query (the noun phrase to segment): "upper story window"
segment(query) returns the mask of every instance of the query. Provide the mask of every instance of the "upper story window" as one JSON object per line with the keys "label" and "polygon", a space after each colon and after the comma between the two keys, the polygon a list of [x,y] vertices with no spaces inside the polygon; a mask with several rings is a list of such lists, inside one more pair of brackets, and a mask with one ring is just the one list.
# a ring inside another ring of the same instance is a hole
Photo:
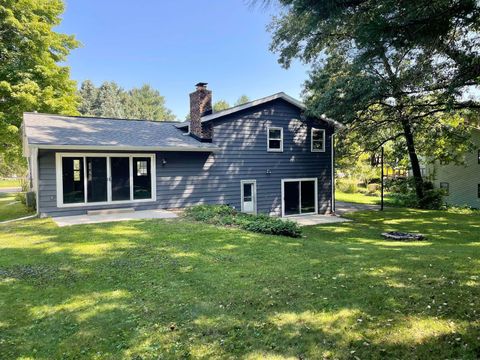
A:
{"label": "upper story window", "polygon": [[325,152],[325,130],[323,129],[318,129],[312,128],[311,131],[311,151],[314,152]]}
{"label": "upper story window", "polygon": [[279,127],[268,127],[267,130],[267,147],[268,151],[277,152],[283,152],[283,128]]}
{"label": "upper story window", "polygon": [[480,148],[478,151],[478,157],[477,155],[478,160],[478,164],[480,164]]}

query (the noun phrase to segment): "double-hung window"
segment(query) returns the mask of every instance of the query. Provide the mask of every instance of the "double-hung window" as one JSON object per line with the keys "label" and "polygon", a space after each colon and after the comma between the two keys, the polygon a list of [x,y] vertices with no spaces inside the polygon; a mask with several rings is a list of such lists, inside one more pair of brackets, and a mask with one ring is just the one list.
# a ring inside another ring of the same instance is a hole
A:
{"label": "double-hung window", "polygon": [[283,128],[281,127],[268,127],[267,130],[267,148],[269,152],[283,152]]}
{"label": "double-hung window", "polygon": [[447,182],[440,182],[440,190],[441,188],[444,192],[445,196],[449,196],[449,183]]}
{"label": "double-hung window", "polygon": [[325,152],[325,131],[324,129],[320,129],[312,128],[311,131],[311,152]]}

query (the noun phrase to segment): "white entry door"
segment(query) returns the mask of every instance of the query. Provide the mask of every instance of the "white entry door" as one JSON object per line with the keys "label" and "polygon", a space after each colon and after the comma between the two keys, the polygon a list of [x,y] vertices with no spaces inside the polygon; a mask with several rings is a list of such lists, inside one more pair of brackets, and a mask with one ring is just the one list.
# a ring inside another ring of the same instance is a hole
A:
{"label": "white entry door", "polygon": [[241,211],[247,213],[251,213],[256,214],[256,180],[241,180]]}

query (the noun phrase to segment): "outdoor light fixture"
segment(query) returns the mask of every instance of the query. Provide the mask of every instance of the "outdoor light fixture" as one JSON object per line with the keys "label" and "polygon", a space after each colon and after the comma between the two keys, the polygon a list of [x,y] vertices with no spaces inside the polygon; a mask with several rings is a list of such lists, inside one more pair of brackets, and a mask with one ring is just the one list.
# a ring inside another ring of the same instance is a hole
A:
{"label": "outdoor light fixture", "polygon": [[269,169],[267,169],[266,172],[266,174],[271,174],[271,170]]}
{"label": "outdoor light fixture", "polygon": [[162,166],[165,166],[167,164],[167,160],[164,158],[163,157],[161,162]]}

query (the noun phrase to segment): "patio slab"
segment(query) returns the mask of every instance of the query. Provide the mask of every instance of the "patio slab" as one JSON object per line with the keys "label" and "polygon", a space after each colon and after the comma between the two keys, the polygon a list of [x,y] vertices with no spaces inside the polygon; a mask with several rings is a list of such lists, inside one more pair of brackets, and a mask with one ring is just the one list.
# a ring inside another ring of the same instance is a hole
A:
{"label": "patio slab", "polygon": [[162,219],[177,218],[178,216],[174,213],[170,211],[159,209],[153,210],[134,211],[125,213],[106,214],[88,215],[65,216],[63,217],[54,217],[52,218],[59,227],[76,225],[87,224],[91,224],[109,222],[123,221],[145,219]]}
{"label": "patio slab", "polygon": [[286,219],[296,222],[301,226],[321,225],[326,224],[339,223],[351,221],[351,220],[334,215],[325,215],[316,214],[312,215],[305,215],[293,216]]}

